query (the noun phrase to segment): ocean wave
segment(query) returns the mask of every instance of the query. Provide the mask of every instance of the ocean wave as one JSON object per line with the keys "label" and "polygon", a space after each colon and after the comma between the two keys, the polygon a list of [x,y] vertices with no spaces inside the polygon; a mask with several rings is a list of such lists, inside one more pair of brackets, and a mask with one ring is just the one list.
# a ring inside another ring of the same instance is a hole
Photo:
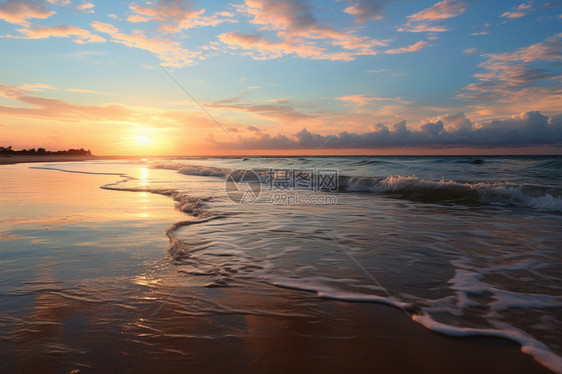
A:
{"label": "ocean wave", "polygon": [[200,176],[225,177],[232,171],[231,169],[215,167],[194,165],[174,162],[154,162],[150,164],[150,168],[157,169],[174,170],[181,174],[187,175]]}
{"label": "ocean wave", "polygon": [[562,160],[550,160],[539,163],[534,167],[538,168],[543,168],[548,169],[561,170],[562,168]]}
{"label": "ocean wave", "polygon": [[[508,183],[465,182],[449,180],[424,180],[415,176],[393,175],[385,178],[377,177],[368,177],[346,176],[340,175],[338,179],[338,192],[367,192],[385,194],[420,202],[439,204],[484,205],[501,206],[515,206],[524,207],[546,212],[562,212],[562,189],[537,185]],[[249,178],[244,169],[234,169],[186,164],[174,162],[152,162],[149,167],[159,169],[174,170],[181,174],[195,176],[207,176],[224,178],[228,176],[236,180]],[[252,169],[260,177],[261,183],[266,184],[271,174],[269,169]],[[370,162],[368,159],[360,162]]]}
{"label": "ocean wave", "polygon": [[451,203],[475,205],[521,206],[549,212],[562,212],[562,190],[553,188],[533,185],[519,185],[511,183],[474,183],[440,180],[424,180],[414,176],[392,176],[385,178],[357,177],[343,177],[339,178],[340,187],[343,191],[352,192],[371,192],[385,194],[391,194],[417,201],[431,203]]}

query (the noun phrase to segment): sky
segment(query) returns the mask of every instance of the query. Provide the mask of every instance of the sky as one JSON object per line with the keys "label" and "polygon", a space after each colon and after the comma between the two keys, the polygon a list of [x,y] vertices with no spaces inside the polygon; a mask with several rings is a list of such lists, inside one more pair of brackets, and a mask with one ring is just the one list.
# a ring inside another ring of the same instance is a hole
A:
{"label": "sky", "polygon": [[310,155],[343,154],[562,154],[562,1],[406,0],[243,0],[219,1],[159,0],[149,1],[2,0],[0,10],[0,146],[12,145],[15,149],[43,147],[52,150],[83,147],[98,155],[227,155],[290,154]]}

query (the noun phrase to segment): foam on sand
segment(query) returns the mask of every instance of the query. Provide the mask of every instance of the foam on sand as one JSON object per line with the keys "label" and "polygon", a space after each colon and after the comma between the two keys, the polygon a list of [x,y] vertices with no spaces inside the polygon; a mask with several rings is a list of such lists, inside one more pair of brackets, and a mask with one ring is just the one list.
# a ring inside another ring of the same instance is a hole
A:
{"label": "foam on sand", "polygon": [[527,334],[519,330],[510,329],[506,330],[482,329],[458,327],[447,325],[436,321],[426,314],[412,315],[412,319],[431,330],[445,335],[457,337],[478,336],[484,336],[504,338],[517,342],[521,345],[521,351],[532,356],[535,360],[556,373],[562,373],[562,358],[552,352],[543,344],[534,339]]}

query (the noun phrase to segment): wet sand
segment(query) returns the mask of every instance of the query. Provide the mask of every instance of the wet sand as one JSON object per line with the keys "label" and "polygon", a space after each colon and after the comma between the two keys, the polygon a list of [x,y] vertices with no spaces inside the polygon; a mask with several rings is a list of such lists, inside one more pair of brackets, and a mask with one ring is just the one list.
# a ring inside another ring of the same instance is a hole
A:
{"label": "wet sand", "polygon": [[243,373],[247,372],[372,373],[550,373],[529,356],[521,353],[519,345],[502,339],[486,338],[450,338],[425,329],[399,310],[383,305],[337,301],[317,298],[314,294],[248,281],[235,282],[226,287],[206,288],[199,277],[182,273],[166,254],[167,240],[163,230],[186,216],[174,210],[172,199],[149,194],[100,190],[97,186],[114,181],[114,176],[85,175],[28,169],[25,165],[0,166],[5,183],[0,196],[2,216],[0,220],[0,261],[3,270],[0,276],[0,364],[2,371],[16,373],[39,372],[158,372]]}

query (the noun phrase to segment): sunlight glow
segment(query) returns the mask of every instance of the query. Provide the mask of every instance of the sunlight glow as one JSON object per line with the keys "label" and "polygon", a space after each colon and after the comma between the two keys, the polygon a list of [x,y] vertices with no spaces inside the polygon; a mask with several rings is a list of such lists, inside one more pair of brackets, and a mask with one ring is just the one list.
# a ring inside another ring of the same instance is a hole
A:
{"label": "sunlight glow", "polygon": [[144,135],[137,135],[136,138],[137,143],[141,145],[146,145],[150,143],[151,141],[151,140],[148,136]]}

